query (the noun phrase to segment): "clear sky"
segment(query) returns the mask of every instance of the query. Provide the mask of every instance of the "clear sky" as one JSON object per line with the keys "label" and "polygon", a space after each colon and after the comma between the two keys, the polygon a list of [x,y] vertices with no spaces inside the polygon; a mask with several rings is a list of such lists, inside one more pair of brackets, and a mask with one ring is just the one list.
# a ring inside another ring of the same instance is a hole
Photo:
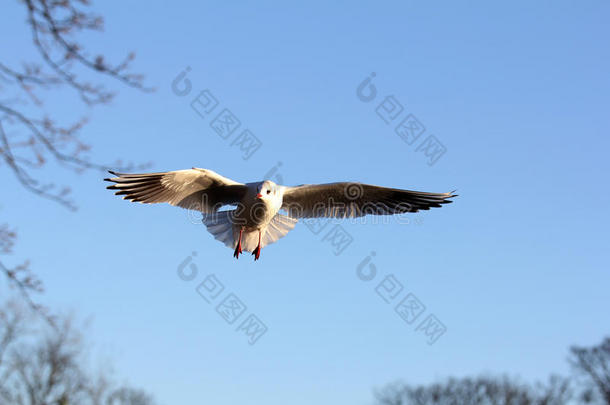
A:
{"label": "clear sky", "polygon": [[[236,261],[229,250],[207,233],[197,216],[167,205],[145,206],[124,202],[105,189],[100,172],[74,174],[52,165],[41,176],[72,186],[80,208],[77,214],[25,192],[4,167],[0,220],[17,226],[20,235],[14,260],[28,258],[47,286],[42,301],[54,308],[94,318],[89,332],[98,352],[112,359],[119,378],[150,390],[162,404],[312,404],[370,404],[373,389],[399,379],[418,384],[444,377],[503,371],[527,379],[542,379],[552,372],[566,372],[568,346],[597,344],[609,332],[608,205],[610,74],[610,5],[605,1],[509,2],[309,2],[299,6],[275,3],[96,1],[93,7],[107,18],[105,33],[86,36],[91,48],[117,58],[133,49],[138,53],[134,67],[158,90],[150,95],[114,84],[119,93],[113,104],[88,111],[66,90],[47,103],[48,110],[65,119],[83,113],[92,119],[82,135],[92,144],[95,161],[108,162],[118,157],[138,162],[152,161],[151,172],[204,166],[238,181],[258,181],[268,174],[288,185],[346,180],[434,192],[459,191],[454,204],[387,223],[340,223],[352,240],[340,254],[327,235],[337,223],[329,223],[317,235],[302,222],[280,242],[265,248],[258,263],[248,254]],[[14,2],[2,5],[2,53],[12,60],[26,59],[32,54],[23,7]],[[237,117],[242,125],[225,141],[209,125],[225,107]],[[231,325],[215,309],[232,292],[248,309]],[[411,113],[426,129],[411,145],[394,132],[398,124]],[[426,308],[410,325],[394,309],[411,292]],[[268,328],[253,346],[238,326],[252,313]],[[219,102],[217,108],[202,118],[191,107],[191,102],[206,88]],[[226,288],[209,304],[195,290],[212,273]],[[235,139],[246,128],[263,143],[247,160]],[[447,330],[431,346],[420,324],[434,314]],[[432,166],[423,146],[433,134],[446,151]],[[176,268],[190,256],[198,271],[193,281],[179,279]],[[357,87],[374,71],[375,99],[367,101],[369,86],[357,97]],[[172,91],[172,81],[189,66],[190,93],[181,80]],[[361,267],[361,275],[377,269],[370,282],[357,277],[357,268],[373,251],[375,256]],[[392,280],[402,287],[380,296]],[[381,103],[390,95],[401,107]]]}

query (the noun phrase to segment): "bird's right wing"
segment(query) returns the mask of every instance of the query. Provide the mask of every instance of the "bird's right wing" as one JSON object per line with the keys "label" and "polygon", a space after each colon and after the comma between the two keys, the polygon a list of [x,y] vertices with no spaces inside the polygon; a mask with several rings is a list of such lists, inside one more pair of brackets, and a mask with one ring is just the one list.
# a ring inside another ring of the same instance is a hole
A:
{"label": "bird's right wing", "polygon": [[117,177],[104,179],[104,180],[116,183],[106,188],[116,191],[115,195],[124,195],[123,199],[129,200],[133,202],[150,203],[160,203],[164,202],[184,208],[209,213],[216,211],[223,205],[235,205],[240,202],[248,189],[245,185],[222,176],[210,170],[194,168],[193,169],[154,173],[136,174],[129,174],[109,172]]}

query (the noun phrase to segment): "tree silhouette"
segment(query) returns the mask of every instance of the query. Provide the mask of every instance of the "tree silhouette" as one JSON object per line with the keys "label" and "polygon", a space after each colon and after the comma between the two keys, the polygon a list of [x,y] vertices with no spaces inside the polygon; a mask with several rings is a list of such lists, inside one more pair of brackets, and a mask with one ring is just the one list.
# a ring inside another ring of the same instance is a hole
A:
{"label": "tree silhouette", "polygon": [[584,377],[588,390],[585,391],[585,396],[593,398],[598,396],[604,400],[606,404],[610,404],[610,338],[605,338],[599,345],[590,347],[583,347],[573,346],[570,350],[571,355],[569,360],[574,370],[582,377]]}
{"label": "tree silhouette", "polygon": [[571,396],[568,381],[560,377],[554,376],[549,379],[548,383],[531,386],[505,376],[500,377],[486,376],[472,378],[450,378],[445,382],[422,386],[411,386],[399,383],[388,386],[376,394],[379,405],[490,405],[494,404],[511,405],[553,405],[566,404]]}
{"label": "tree silhouette", "polygon": [[83,366],[87,363],[85,356],[85,342],[81,333],[74,328],[71,319],[66,317],[59,317],[53,327],[43,320],[28,307],[24,307],[16,301],[9,301],[0,310],[0,403],[18,405],[152,405],[154,400],[146,393],[127,386],[118,386],[112,382],[108,373],[101,372],[93,374]]}
{"label": "tree silhouette", "polygon": [[375,393],[377,403],[381,405],[556,405],[579,404],[603,404],[610,405],[610,338],[605,338],[600,345],[589,347],[571,347],[570,352],[571,356],[569,360],[576,374],[568,377],[553,375],[544,383],[527,383],[505,376],[488,376],[457,378],[450,378],[441,382],[425,385],[414,386],[399,382],[388,385]]}

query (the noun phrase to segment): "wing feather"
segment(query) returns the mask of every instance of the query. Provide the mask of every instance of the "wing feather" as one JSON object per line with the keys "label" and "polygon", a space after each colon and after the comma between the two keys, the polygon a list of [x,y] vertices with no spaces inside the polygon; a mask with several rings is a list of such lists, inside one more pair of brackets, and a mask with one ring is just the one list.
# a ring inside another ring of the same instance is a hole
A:
{"label": "wing feather", "polygon": [[452,193],[434,193],[388,188],[372,185],[357,183],[342,182],[336,183],[309,185],[304,185],[284,188],[282,209],[286,210],[290,216],[297,218],[326,217],[339,218],[360,217],[366,215],[389,215],[428,210],[433,207],[438,207],[453,202],[449,199],[458,196]]}
{"label": "wing feather", "polygon": [[160,203],[165,202],[175,206],[209,213],[217,210],[223,205],[236,205],[246,193],[247,187],[243,184],[222,176],[210,170],[194,168],[192,169],[166,172],[135,174],[118,173],[110,171],[115,177],[103,179],[115,183],[107,189],[116,190],[115,195],[122,195],[124,199],[134,202],[149,203]]}

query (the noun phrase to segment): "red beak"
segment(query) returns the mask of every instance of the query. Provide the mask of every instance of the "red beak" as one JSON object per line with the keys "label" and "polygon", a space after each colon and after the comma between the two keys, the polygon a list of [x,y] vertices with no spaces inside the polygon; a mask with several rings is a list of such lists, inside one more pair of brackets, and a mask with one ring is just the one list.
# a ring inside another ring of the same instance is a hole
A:
{"label": "red beak", "polygon": [[263,197],[262,194],[259,193],[255,196],[260,199]]}

